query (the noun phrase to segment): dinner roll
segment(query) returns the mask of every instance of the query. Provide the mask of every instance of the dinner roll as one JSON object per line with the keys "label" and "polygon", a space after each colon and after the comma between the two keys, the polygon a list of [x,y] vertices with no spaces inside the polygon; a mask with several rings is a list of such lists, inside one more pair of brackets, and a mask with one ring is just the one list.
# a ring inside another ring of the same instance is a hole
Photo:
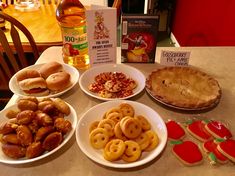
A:
{"label": "dinner roll", "polygon": [[20,70],[16,75],[16,77],[17,81],[21,81],[28,78],[33,78],[40,77],[40,73],[38,71],[31,69],[22,69],[24,70]]}
{"label": "dinner roll", "polygon": [[49,90],[47,89],[47,85],[45,79],[41,78],[43,77],[38,77],[36,78],[31,78],[25,79],[19,82],[19,86],[21,90],[22,90],[27,94],[33,96],[44,96],[49,94]]}
{"label": "dinner roll", "polygon": [[62,71],[63,71],[63,67],[60,63],[56,62],[48,62],[50,63],[46,63],[40,67],[39,72],[44,79],[45,79],[50,75],[54,73],[56,73]]}
{"label": "dinner roll", "polygon": [[46,80],[47,85],[48,89],[50,89],[52,91],[61,91],[66,89],[71,84],[70,79],[70,74],[66,73],[68,72],[63,71],[62,72],[58,72],[50,75]]}

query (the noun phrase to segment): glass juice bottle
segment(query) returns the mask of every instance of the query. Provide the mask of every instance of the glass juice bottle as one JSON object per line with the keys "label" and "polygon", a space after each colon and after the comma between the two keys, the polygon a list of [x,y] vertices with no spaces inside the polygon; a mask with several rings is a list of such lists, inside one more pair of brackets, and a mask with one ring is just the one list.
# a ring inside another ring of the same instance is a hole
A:
{"label": "glass juice bottle", "polygon": [[89,68],[88,44],[87,40],[86,25],[85,8],[79,0],[62,0],[58,6],[56,12],[56,17],[61,29],[62,36],[63,42],[63,50],[62,48],[64,62],[73,66],[79,69],[85,69]]}

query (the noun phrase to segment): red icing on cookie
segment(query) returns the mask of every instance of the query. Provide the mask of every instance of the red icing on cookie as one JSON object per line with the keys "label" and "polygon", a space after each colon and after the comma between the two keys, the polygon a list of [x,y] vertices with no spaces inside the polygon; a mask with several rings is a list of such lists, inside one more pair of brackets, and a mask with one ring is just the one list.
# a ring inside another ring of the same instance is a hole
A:
{"label": "red icing on cookie", "polygon": [[232,137],[232,135],[228,128],[223,124],[220,122],[216,121],[213,121],[209,122],[207,125],[206,123],[206,128],[209,133],[216,138],[225,138],[227,139]]}
{"label": "red icing on cookie", "polygon": [[235,162],[235,140],[231,139],[227,139],[229,140],[226,140],[218,144],[217,149],[223,154],[227,157],[234,162]]}
{"label": "red icing on cookie", "polygon": [[185,136],[185,132],[183,128],[176,122],[172,120],[171,120],[167,122],[166,121],[166,125],[168,133],[168,138],[169,138],[173,140],[177,140],[181,139]]}
{"label": "red icing on cookie", "polygon": [[222,154],[221,153],[217,148],[218,143],[217,145],[214,141],[215,140],[210,140],[203,143],[203,149],[207,152],[209,152],[207,153],[211,152],[215,155],[217,159],[220,163],[224,163],[228,161],[228,159]]}
{"label": "red icing on cookie", "polygon": [[189,165],[193,165],[197,164],[202,161],[203,157],[201,152],[198,147],[194,142],[190,141],[185,141],[180,144],[174,145],[172,151],[176,154],[177,158],[178,158],[184,162],[182,163]]}
{"label": "red icing on cookie", "polygon": [[195,121],[188,125],[187,128],[191,135],[192,135],[199,140],[203,142],[207,141],[208,140],[212,138],[210,137],[212,137],[210,133],[209,134],[205,128],[205,124],[200,120],[196,120],[198,121]]}

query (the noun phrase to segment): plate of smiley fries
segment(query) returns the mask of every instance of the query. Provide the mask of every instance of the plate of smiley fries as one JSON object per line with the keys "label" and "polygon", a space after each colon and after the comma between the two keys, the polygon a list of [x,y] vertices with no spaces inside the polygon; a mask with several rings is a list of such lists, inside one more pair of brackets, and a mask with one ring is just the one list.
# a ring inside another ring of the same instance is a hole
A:
{"label": "plate of smiley fries", "polygon": [[157,157],[161,152],[163,150],[167,140],[167,130],[164,122],[157,112],[145,105],[137,102],[126,100],[114,100],[99,104],[88,110],[80,119],[76,131],[76,139],[79,146],[86,156],[94,161],[102,165],[115,168],[130,168],[139,166],[147,163]]}

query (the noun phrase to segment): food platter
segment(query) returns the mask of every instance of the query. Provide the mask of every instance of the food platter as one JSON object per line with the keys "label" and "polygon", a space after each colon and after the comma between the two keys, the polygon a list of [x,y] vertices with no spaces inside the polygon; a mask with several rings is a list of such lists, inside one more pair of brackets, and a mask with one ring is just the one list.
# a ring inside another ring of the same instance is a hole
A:
{"label": "food platter", "polygon": [[[55,93],[51,93],[48,95],[44,96],[40,96],[42,99],[42,97],[45,98],[57,97],[65,93],[71,89],[75,86],[79,79],[79,73],[77,69],[67,64],[65,64],[61,63],[63,67],[63,68],[66,72],[70,74],[71,84],[69,87],[62,91]],[[19,87],[16,77],[18,72],[10,79],[9,83],[9,87],[12,92],[17,95],[22,96],[27,96]],[[27,69],[31,69],[38,70],[43,64],[36,64],[27,67],[21,70]]]}
{"label": "food platter", "polygon": [[[29,163],[39,160],[40,160],[53,154],[60,149],[70,140],[74,133],[77,125],[77,117],[76,112],[72,106],[67,103],[67,104],[70,108],[71,113],[67,116],[65,118],[71,122],[72,128],[64,137],[63,141],[62,142],[59,146],[52,150],[48,152],[46,152],[39,156],[34,158],[28,159],[24,157],[24,158],[17,159],[13,159],[6,156],[3,152],[1,148],[2,148],[2,144],[0,142],[0,162],[3,163],[15,165]],[[1,118],[0,119],[0,124],[1,124],[8,121],[9,120],[6,116],[6,113],[10,110],[17,110],[17,105],[15,104],[1,111],[0,114]]]}
{"label": "food platter", "polygon": [[[145,76],[140,71],[133,67],[122,64],[104,64],[106,65],[96,66],[86,71],[80,76],[79,83],[82,90],[88,95],[95,98],[102,100],[107,101],[115,99],[128,99],[138,94],[144,89],[145,85]],[[89,85],[90,85],[94,82],[95,76],[105,72],[120,73],[122,73],[126,75],[126,76],[135,80],[137,84],[137,87],[133,90],[133,94],[124,97],[118,98],[112,98],[102,97],[100,96],[96,93],[90,91],[89,89]]]}
{"label": "food platter", "polygon": [[[140,166],[145,164],[149,162],[155,158],[161,153],[165,146],[167,141],[167,130],[164,122],[157,112],[152,109],[144,104],[132,101],[126,100],[114,100],[112,101],[108,101],[97,105],[93,107],[84,114],[80,119],[76,131],[76,139],[77,143],[84,154],[92,160],[100,164],[108,167],[117,168],[130,168]],[[97,150],[93,148],[90,144],[89,137],[89,128],[92,122],[102,119],[104,112],[111,108],[118,106],[118,105],[122,103],[127,103],[134,107],[134,109],[137,111],[134,113],[143,115],[147,118],[151,125],[153,130],[158,136],[159,140],[159,144],[155,149],[150,152],[143,152],[141,158],[136,161],[131,163],[127,163],[121,160],[111,162],[104,159],[103,157],[102,150]]]}

